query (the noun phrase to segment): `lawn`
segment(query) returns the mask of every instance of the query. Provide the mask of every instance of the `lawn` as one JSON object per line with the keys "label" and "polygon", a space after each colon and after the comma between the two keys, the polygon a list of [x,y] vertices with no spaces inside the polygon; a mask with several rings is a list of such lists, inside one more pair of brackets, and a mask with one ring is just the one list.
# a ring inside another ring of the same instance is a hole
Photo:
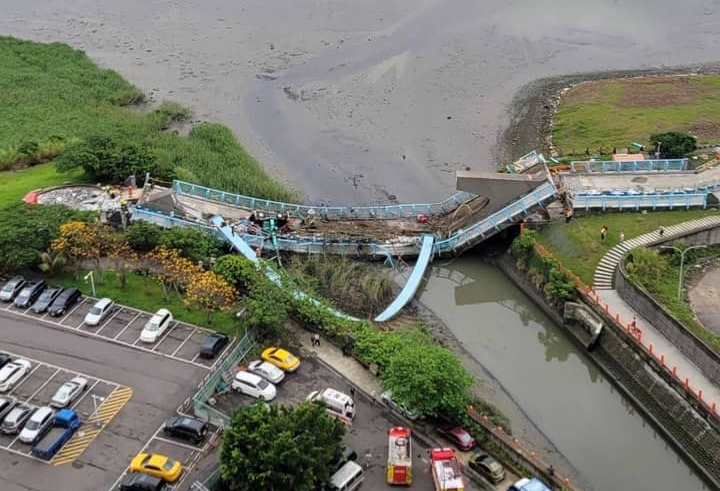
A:
{"label": "lawn", "polygon": [[[112,298],[115,302],[146,311],[154,312],[160,308],[166,308],[171,311],[174,317],[179,320],[234,335],[238,334],[238,329],[242,329],[233,312],[213,314],[212,322],[208,324],[206,312],[190,309],[185,306],[181,296],[176,293],[172,293],[165,299],[161,286],[157,281],[149,277],[136,274],[128,275],[127,287],[122,288],[115,273],[111,272],[106,272],[95,278],[96,296]],[[64,287],[77,287],[86,295],[92,295],[91,285],[83,279],[85,273],[81,272],[76,275],[69,273],[53,278],[51,282],[58,283]]]}
{"label": "lawn", "polygon": [[576,86],[563,95],[555,118],[553,130],[553,142],[562,155],[582,155],[588,147],[591,153],[611,153],[613,148],[627,148],[633,141],[647,145],[650,135],[667,131],[689,132],[698,138],[699,143],[720,143],[720,76],[686,76],[649,77],[630,79],[591,81]]}
{"label": "lawn", "polygon": [[0,209],[4,208],[10,205],[18,202],[30,191],[40,188],[81,181],[83,177],[82,172],[78,170],[68,173],[60,173],[56,170],[55,165],[51,163],[47,163],[16,171],[6,171],[0,172]]}
{"label": "lawn", "polygon": [[[626,240],[657,229],[661,226],[669,226],[682,222],[717,213],[711,210],[693,210],[689,211],[674,211],[639,213],[619,213],[578,217],[569,224],[562,222],[555,222],[539,230],[538,241],[544,246],[566,267],[582,279],[586,284],[591,285],[595,269],[600,260],[607,251],[618,243],[620,233],[624,232]],[[608,237],[605,242],[600,242],[600,230],[603,225],[607,225],[609,229]]]}
{"label": "lawn", "polygon": [[0,106],[2,110],[0,121],[0,171],[26,163],[50,161],[66,149],[92,136],[110,137],[121,145],[139,144],[147,147],[154,159],[154,176],[168,180],[176,177],[233,192],[280,200],[292,200],[296,196],[267,175],[257,161],[245,151],[228,128],[218,124],[202,124],[195,126],[186,138],[171,131],[173,125],[189,119],[190,111],[174,103],[166,103],[146,109],[137,105],[144,100],[143,94],[114,71],[99,68],[82,52],[60,43],[44,44],[0,36]]}

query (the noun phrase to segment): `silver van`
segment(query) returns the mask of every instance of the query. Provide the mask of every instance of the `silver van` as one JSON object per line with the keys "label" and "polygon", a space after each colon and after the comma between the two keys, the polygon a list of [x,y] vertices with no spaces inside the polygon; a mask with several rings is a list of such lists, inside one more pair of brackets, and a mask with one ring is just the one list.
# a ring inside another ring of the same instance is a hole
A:
{"label": "silver van", "polygon": [[331,478],[328,487],[330,491],[351,491],[359,488],[364,480],[364,474],[363,469],[360,465],[353,461],[347,461]]}

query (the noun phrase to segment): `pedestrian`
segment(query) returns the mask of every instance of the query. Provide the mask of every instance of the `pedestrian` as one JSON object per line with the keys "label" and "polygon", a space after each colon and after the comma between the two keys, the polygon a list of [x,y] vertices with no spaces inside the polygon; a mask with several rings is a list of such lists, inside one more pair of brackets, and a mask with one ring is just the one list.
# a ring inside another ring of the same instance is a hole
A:
{"label": "pedestrian", "polygon": [[570,223],[573,214],[572,209],[568,208],[565,211],[565,222],[566,224]]}
{"label": "pedestrian", "polygon": [[636,316],[634,315],[632,320],[631,325],[633,328],[636,328],[636,324],[637,324],[636,320]]}
{"label": "pedestrian", "polygon": [[353,386],[351,386],[349,391],[350,393],[351,398],[354,400],[355,396],[355,387]]}
{"label": "pedestrian", "polygon": [[619,238],[620,242],[623,242],[625,240],[625,236],[624,232],[621,231],[620,234]]}
{"label": "pedestrian", "polygon": [[664,235],[665,230],[663,226],[660,226],[658,230],[660,237],[663,237]]}
{"label": "pedestrian", "polygon": [[603,241],[604,242],[607,236],[608,230],[608,229],[607,225],[603,225],[600,231],[600,235],[601,241]]}
{"label": "pedestrian", "polygon": [[320,336],[318,333],[314,333],[312,337],[312,345],[316,347],[320,347]]}

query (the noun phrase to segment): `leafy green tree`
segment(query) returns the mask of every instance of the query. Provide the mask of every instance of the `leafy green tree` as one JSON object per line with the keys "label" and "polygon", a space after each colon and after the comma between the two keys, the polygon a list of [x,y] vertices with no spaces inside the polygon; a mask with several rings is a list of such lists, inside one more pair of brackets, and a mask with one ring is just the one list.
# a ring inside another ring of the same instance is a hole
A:
{"label": "leafy green tree", "polygon": [[212,235],[197,229],[189,228],[176,227],[164,230],[160,239],[159,245],[168,249],[177,249],[182,256],[196,262],[201,261],[207,264],[212,257],[216,258],[222,255],[226,252],[226,246],[224,242]]}
{"label": "leafy green tree", "polygon": [[220,460],[221,476],[226,490],[233,491],[258,490],[283,490],[306,491],[315,490],[330,478],[332,469],[331,465],[340,454],[341,444],[345,429],[341,423],[330,417],[322,407],[316,404],[305,403],[295,407],[268,405],[259,403],[239,410],[234,414],[230,427],[225,430]]}
{"label": "leafy green tree", "polygon": [[391,390],[398,401],[428,417],[445,416],[458,421],[465,412],[470,398],[469,390],[473,381],[455,355],[446,349],[429,343],[406,344],[391,358],[383,374],[383,383],[386,389]]}
{"label": "leafy green tree", "polygon": [[289,317],[290,300],[284,290],[279,288],[267,279],[261,276],[258,281],[250,286],[250,294],[245,303],[247,314],[246,320],[249,327],[258,328],[263,334],[272,335],[277,335],[284,326]]}
{"label": "leafy green tree", "polygon": [[161,237],[164,231],[162,227],[152,223],[144,221],[135,221],[127,228],[126,235],[128,243],[132,249],[138,252],[149,252],[156,248],[160,243]]}
{"label": "leafy green tree", "polygon": [[240,290],[249,290],[251,285],[261,280],[260,276],[262,273],[258,271],[255,265],[243,256],[235,254],[229,254],[219,258],[216,263],[213,270],[236,288]]}
{"label": "leafy green tree", "polygon": [[667,133],[655,134],[650,137],[651,144],[657,148],[657,145],[660,144],[660,154],[662,158],[680,158],[685,156],[696,150],[697,146],[696,138],[688,134],[676,132],[665,132]]}

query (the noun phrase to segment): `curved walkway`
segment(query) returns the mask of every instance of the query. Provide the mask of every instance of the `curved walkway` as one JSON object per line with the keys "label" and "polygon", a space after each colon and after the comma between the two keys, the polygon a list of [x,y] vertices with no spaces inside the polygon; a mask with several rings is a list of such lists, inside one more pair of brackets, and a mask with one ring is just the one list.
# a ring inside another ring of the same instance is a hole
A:
{"label": "curved walkway", "polygon": [[596,269],[593,282],[599,301],[606,306],[611,315],[616,316],[626,323],[634,319],[642,335],[643,343],[650,346],[658,356],[662,354],[668,367],[674,367],[680,380],[689,380],[694,391],[701,391],[707,405],[720,404],[720,388],[704,375],[702,371],[656,328],[629,305],[625,301],[613,287],[614,272],[627,252],[636,248],[679,237],[713,226],[720,226],[720,215],[685,222],[666,228],[662,237],[657,231],[644,234],[616,245],[603,257]]}
{"label": "curved walkway", "polygon": [[672,226],[666,227],[663,236],[656,230],[619,243],[605,254],[596,268],[593,279],[593,288],[596,290],[611,290],[613,287],[613,280],[615,271],[623,257],[631,250],[640,247],[646,246],[660,241],[684,236],[714,225],[720,226],[720,215],[716,216],[711,216],[685,222]]}

